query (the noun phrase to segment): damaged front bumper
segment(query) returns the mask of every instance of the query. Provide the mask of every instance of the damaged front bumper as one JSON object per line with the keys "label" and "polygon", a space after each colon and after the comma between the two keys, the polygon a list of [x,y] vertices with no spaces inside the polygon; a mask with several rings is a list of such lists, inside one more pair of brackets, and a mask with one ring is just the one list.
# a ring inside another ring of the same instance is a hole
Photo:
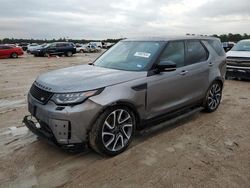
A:
{"label": "damaged front bumper", "polygon": [[250,67],[245,67],[233,66],[227,65],[227,70],[226,75],[229,79],[230,77],[237,78],[246,79],[250,79]]}
{"label": "damaged front bumper", "polygon": [[[40,138],[45,140],[50,144],[69,151],[73,152],[77,151],[81,151],[85,150],[86,146],[86,144],[85,143],[67,144],[63,144],[59,143],[54,135],[53,130],[49,129],[51,128],[43,122],[37,122],[35,118],[31,116],[25,116],[23,119],[23,123],[25,124],[27,128]],[[61,137],[63,138],[68,137],[70,133],[70,131],[69,127],[65,125],[62,125],[64,127],[64,131],[62,128],[61,132],[58,133],[63,136]],[[61,126],[60,125],[56,125],[59,126]]]}

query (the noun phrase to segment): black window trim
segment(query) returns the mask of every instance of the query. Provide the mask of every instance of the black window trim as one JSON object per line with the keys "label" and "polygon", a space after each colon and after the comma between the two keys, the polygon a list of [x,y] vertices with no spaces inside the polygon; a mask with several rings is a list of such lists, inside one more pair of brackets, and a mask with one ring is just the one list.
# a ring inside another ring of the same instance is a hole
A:
{"label": "black window trim", "polygon": [[186,56],[185,47],[185,40],[171,40],[167,42],[163,48],[158,56],[158,57],[155,64],[154,63],[155,66],[154,67],[160,63],[160,58],[165,50],[168,46],[170,43],[175,42],[182,42],[184,45],[184,65],[185,63],[185,54]]}
{"label": "black window trim", "polygon": [[166,49],[170,42],[183,42],[184,44],[184,66],[180,67],[179,67],[176,69],[181,68],[185,66],[185,58],[186,54],[185,49],[186,44],[185,43],[185,39],[178,39],[176,40],[170,40],[165,42],[160,50],[160,52],[156,54],[156,58],[152,59],[152,64],[150,66],[152,67],[148,69],[147,73],[147,77],[155,75],[156,73],[155,74],[156,67],[160,62],[160,58],[164,51]]}
{"label": "black window trim", "polygon": [[[208,50],[204,44],[200,39],[189,39],[185,40],[185,58],[184,67],[187,66],[199,63],[202,63],[208,60],[209,59],[209,55],[210,55]],[[187,55],[188,51],[187,42],[188,42],[190,41],[194,42],[192,41],[199,42],[201,44],[206,52],[206,58],[204,61],[194,62],[196,63],[187,64]]]}

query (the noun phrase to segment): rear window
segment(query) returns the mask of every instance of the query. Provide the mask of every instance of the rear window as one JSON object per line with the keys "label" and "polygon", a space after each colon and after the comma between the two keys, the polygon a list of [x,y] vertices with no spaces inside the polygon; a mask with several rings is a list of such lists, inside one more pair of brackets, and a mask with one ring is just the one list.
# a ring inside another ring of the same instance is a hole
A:
{"label": "rear window", "polygon": [[216,40],[207,40],[207,41],[209,44],[215,51],[219,56],[224,56],[225,55],[224,48],[223,50],[222,46],[221,42],[220,42]]}
{"label": "rear window", "polygon": [[0,46],[0,49],[12,49],[12,47],[10,46]]}
{"label": "rear window", "polygon": [[208,54],[204,47],[203,46],[200,41],[196,40],[198,41],[187,41],[186,43],[187,45],[186,49],[187,47],[186,60],[186,64],[188,65],[197,63],[202,62],[207,60]]}

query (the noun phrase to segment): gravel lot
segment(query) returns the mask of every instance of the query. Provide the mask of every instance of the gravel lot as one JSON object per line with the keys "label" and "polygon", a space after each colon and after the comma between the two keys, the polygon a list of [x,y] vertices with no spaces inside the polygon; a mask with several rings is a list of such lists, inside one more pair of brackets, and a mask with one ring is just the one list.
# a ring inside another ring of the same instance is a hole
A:
{"label": "gravel lot", "polygon": [[209,114],[203,113],[198,113],[170,127],[145,134],[138,134],[129,149],[120,155],[112,158],[104,158],[91,151],[75,154],[65,152],[53,147],[38,139],[22,125],[22,117],[27,114],[26,101],[26,96],[29,88],[38,74],[60,68],[92,62],[99,54],[78,54],[73,57],[49,58],[35,58],[29,55],[15,59],[0,59],[0,170],[0,187],[108,187],[229,187],[250,187],[250,82],[226,80],[221,107],[214,113]]}

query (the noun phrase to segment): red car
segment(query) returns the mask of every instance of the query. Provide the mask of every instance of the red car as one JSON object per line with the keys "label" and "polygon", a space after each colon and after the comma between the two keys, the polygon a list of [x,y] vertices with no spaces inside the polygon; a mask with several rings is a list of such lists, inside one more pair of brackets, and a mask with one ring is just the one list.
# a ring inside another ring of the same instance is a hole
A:
{"label": "red car", "polygon": [[23,50],[21,48],[10,45],[0,45],[0,58],[10,58],[8,57],[14,58],[18,58],[18,56],[23,55]]}

